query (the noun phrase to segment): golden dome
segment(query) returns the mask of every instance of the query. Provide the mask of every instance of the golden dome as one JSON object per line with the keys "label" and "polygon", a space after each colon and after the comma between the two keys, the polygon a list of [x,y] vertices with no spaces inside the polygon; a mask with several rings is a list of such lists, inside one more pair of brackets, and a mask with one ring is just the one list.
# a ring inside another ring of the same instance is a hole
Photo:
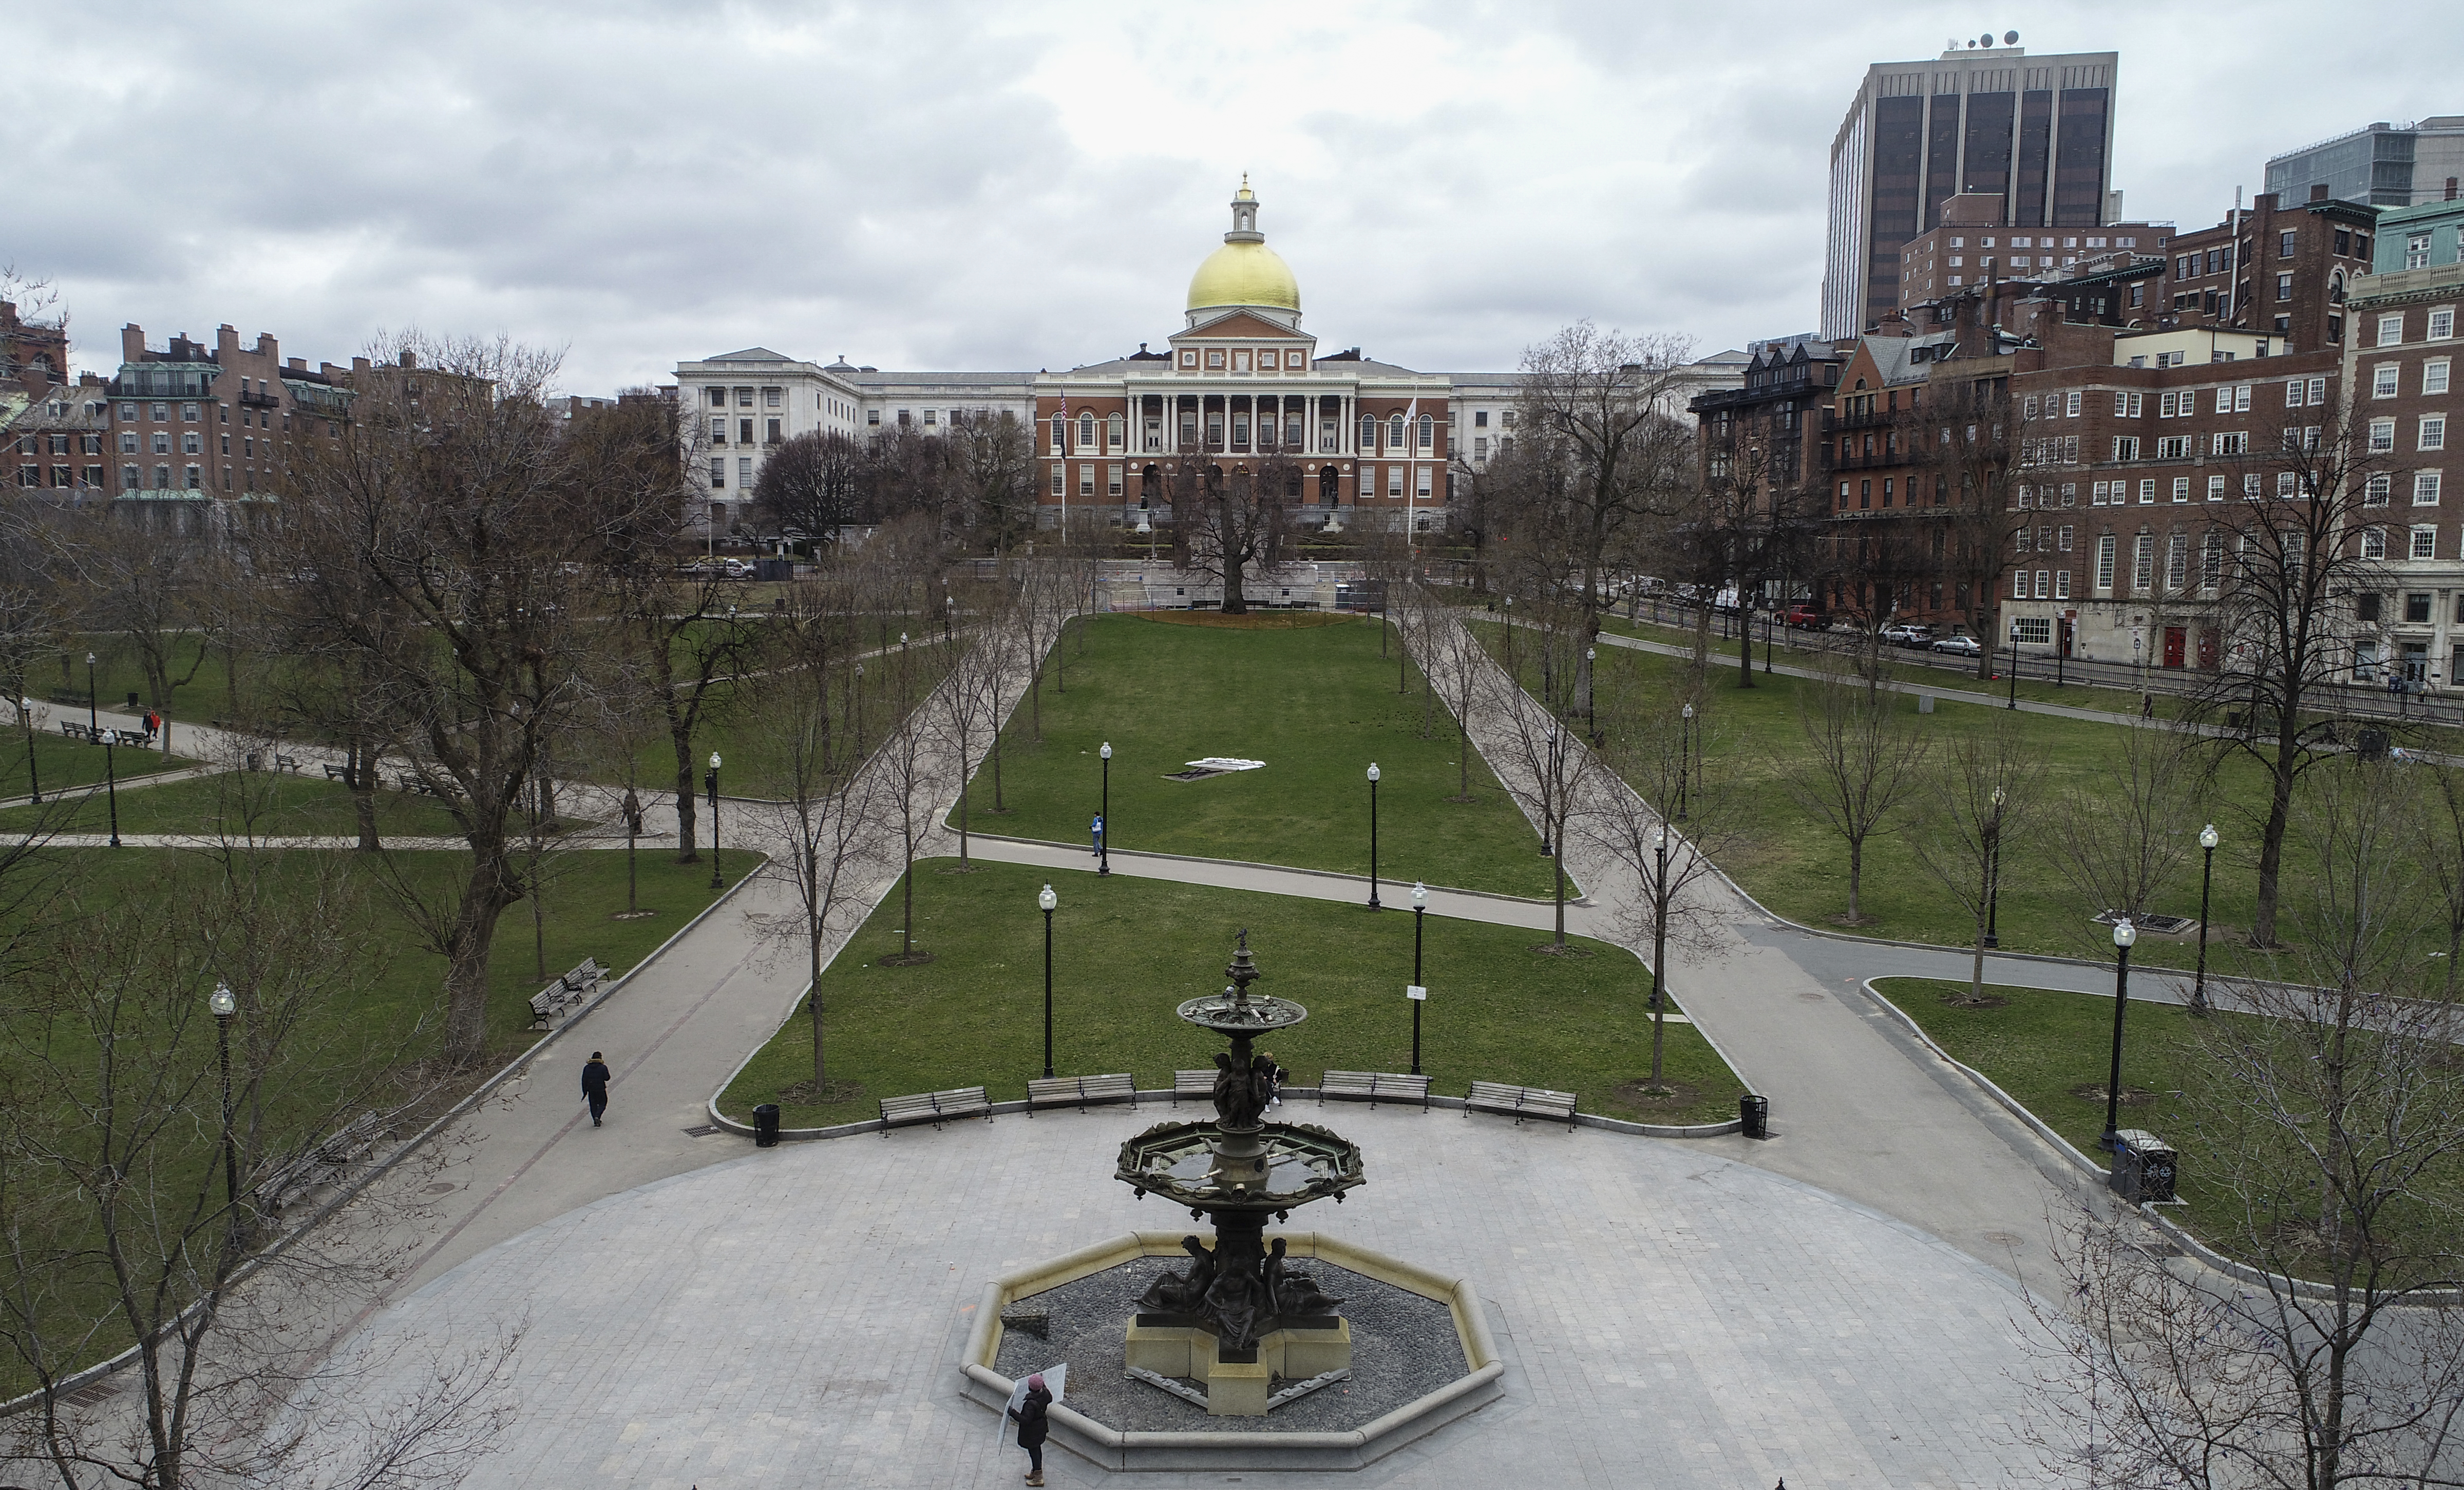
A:
{"label": "golden dome", "polygon": [[1278,307],[1297,313],[1301,308],[1296,279],[1285,261],[1262,241],[1228,241],[1203,260],[1190,282],[1186,309],[1245,305]]}

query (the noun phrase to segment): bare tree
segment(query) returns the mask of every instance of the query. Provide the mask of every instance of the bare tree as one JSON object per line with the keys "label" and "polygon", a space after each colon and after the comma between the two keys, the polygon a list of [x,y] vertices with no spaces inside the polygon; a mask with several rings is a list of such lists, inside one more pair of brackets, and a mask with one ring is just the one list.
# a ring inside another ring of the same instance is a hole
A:
{"label": "bare tree", "polygon": [[2211,760],[2199,751],[2199,738],[2167,727],[2145,726],[2119,731],[2104,772],[2094,784],[2091,794],[2059,804],[2044,836],[2057,868],[2099,912],[2137,921],[2144,918],[2185,862],[2203,816]]}
{"label": "bare tree", "polygon": [[[2464,1313],[2455,1300],[2464,1259],[2453,1218],[2453,1168],[2464,1155],[2464,1067],[2453,1059],[2454,1009],[2408,999],[2424,896],[2404,853],[2418,791],[2382,766],[2344,761],[2320,767],[2294,825],[2310,863],[2306,951],[2275,978],[2228,980],[2221,999],[2248,1017],[2204,1021],[2187,1079],[2202,1182],[2221,1198],[2198,1211],[2204,1238],[2250,1266],[2240,1282],[2167,1267],[2133,1216],[2079,1223],[2065,1248],[2063,1294],[2032,1305],[2056,1329],[2052,1369],[2069,1381],[2070,1403],[2049,1407],[2040,1438],[2054,1466],[2101,1485],[2225,1487],[2439,1486],[2464,1482]],[[2083,1391],[2098,1407],[2086,1416],[2075,1405]]]}
{"label": "bare tree", "polygon": [[1424,668],[1428,678],[1458,728],[1459,792],[1451,800],[1467,803],[1473,800],[1471,764],[1475,755],[1468,732],[1472,711],[1479,705],[1491,666],[1486,651],[1469,628],[1449,613],[1434,619],[1424,636]]}
{"label": "bare tree", "polygon": [[1936,769],[1925,775],[1918,801],[1918,822],[1910,840],[1916,858],[1972,920],[1972,958],[1969,1006],[1984,1005],[1984,967],[1987,949],[1999,935],[1991,925],[1998,896],[2004,845],[2030,819],[2040,777],[2019,716],[2008,711],[1994,713],[1983,730],[1953,736],[1940,754]]}
{"label": "bare tree", "polygon": [[997,627],[991,627],[946,645],[952,660],[941,685],[928,699],[929,724],[940,746],[956,759],[959,778],[957,805],[960,872],[969,871],[969,814],[972,793],[972,775],[968,768],[978,750],[993,738],[1001,717],[1001,693],[1012,665],[1008,633]]}
{"label": "bare tree", "polygon": [[2431,790],[2424,792],[2417,861],[2427,869],[2427,882],[2435,891],[2435,904],[2446,931],[2441,998],[2453,998],[2458,978],[2457,960],[2464,955],[2464,778],[2459,778],[2459,768],[2447,762],[2424,763],[2419,768],[2430,773]]}
{"label": "bare tree", "polygon": [[[1929,387],[1926,409],[1909,414],[1904,429],[1919,470],[1932,480],[1932,493],[1909,493],[1912,503],[1929,494],[1932,506],[1920,509],[1926,526],[1936,529],[1937,572],[1948,577],[1956,603],[1982,643],[1975,674],[1982,680],[1992,677],[2003,577],[2031,518],[2015,500],[2026,470],[2019,460],[2020,442],[2006,372],[1961,381],[1944,380]],[[1956,370],[1969,364],[1955,361],[1946,365]]]}
{"label": "bare tree", "polygon": [[[11,1263],[0,1290],[0,1341],[38,1395],[0,1438],[0,1464],[76,1490],[85,1487],[304,1483],[358,1487],[424,1484],[457,1476],[511,1415],[505,1390],[517,1327],[459,1358],[423,1363],[423,1386],[405,1401],[368,1403],[298,1321],[363,1307],[403,1255],[398,1248],[300,1246],[273,1234],[269,1196],[385,1073],[378,1036],[338,1030],[329,1015],[341,981],[368,976],[379,953],[356,933],[364,919],[336,872],[277,874],[253,854],[220,854],[55,920],[53,951],[31,975],[42,987],[0,1022],[11,1082],[0,1116],[0,1240]],[[94,1409],[73,1396],[77,1369],[123,1347],[135,1355],[122,1391]],[[375,1232],[417,1222],[417,1212],[387,1206]],[[125,914],[143,917],[148,935],[120,936],[113,929]],[[231,1011],[218,1020],[208,1002],[218,987]],[[303,1398],[319,1403],[311,1415],[284,1410]]]}
{"label": "bare tree", "polygon": [[[1491,667],[1478,705],[1497,720],[1502,734],[1503,779],[1525,812],[1541,828],[1543,854],[1551,857],[1554,909],[1552,939],[1548,951],[1562,953],[1568,950],[1565,922],[1567,829],[1576,802],[1587,793],[1598,766],[1597,756],[1545,701],[1535,697],[1519,682],[1510,650],[1504,667]],[[1504,627],[1502,637],[1510,639],[1516,628]]]}
{"label": "bare tree", "polygon": [[1785,778],[1789,794],[1803,808],[1846,842],[1849,857],[1845,925],[1861,924],[1860,895],[1864,847],[1869,839],[1910,800],[1919,788],[1930,739],[1912,725],[1900,698],[1852,679],[1827,658],[1816,676],[1798,693],[1798,720],[1809,756]]}
{"label": "bare tree", "polygon": [[962,489],[974,514],[991,530],[989,544],[1005,571],[1011,546],[1019,534],[1031,530],[1039,499],[1031,427],[1004,410],[996,416],[964,419],[949,435],[954,481]]}
{"label": "bare tree", "polygon": [[902,920],[900,952],[880,960],[893,966],[918,965],[932,960],[934,954],[914,946],[914,866],[918,850],[931,828],[929,800],[938,761],[930,706],[915,707],[921,649],[903,646],[879,660],[890,675],[895,714],[872,758],[883,818],[895,820],[901,866]]}
{"label": "bare tree", "polygon": [[1278,452],[1226,471],[1221,464],[1194,453],[1185,455],[1167,478],[1174,515],[1177,559],[1185,568],[1216,578],[1222,586],[1221,611],[1226,614],[1246,614],[1244,577],[1250,569],[1265,570],[1278,561],[1285,539],[1289,496],[1299,489],[1300,466]]}
{"label": "bare tree", "polygon": [[822,542],[834,541],[841,527],[854,520],[865,493],[868,463],[864,448],[852,437],[841,431],[807,431],[788,439],[764,459],[753,494],[754,509],[780,532],[796,532]]}

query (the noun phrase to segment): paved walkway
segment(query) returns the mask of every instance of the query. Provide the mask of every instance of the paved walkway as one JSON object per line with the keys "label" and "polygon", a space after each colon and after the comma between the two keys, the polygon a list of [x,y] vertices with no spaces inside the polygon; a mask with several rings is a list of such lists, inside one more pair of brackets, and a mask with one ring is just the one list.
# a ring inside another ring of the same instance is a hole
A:
{"label": "paved walkway", "polygon": [[[1812,1188],[1686,1146],[1446,1112],[1333,1104],[1322,1119],[1365,1147],[1369,1183],[1340,1206],[1318,1204],[1291,1219],[1475,1282],[1507,1364],[1505,1399],[1355,1474],[1275,1474],[1276,1484],[1419,1487],[1525,1486],[1699,1490],[1947,1487],[2011,1483],[2031,1460],[2014,1443],[2027,1369],[2018,1295],[2007,1278],[1915,1230]],[[1111,1177],[1116,1145],[1161,1114],[1112,1108],[750,1150],[729,1144],[729,1162],[568,1213],[441,1277],[352,1343],[378,1359],[388,1343],[412,1346],[365,1384],[372,1392],[401,1391],[437,1348],[492,1337],[498,1321],[528,1320],[516,1379],[519,1417],[462,1483],[472,1490],[680,1490],[756,1485],[1009,1486],[1025,1466],[987,1411],[958,1397],[954,1369],[988,1278],[1112,1235],[1181,1224]],[[622,1090],[608,1128],[578,1133],[576,1148],[623,1145],[665,1115],[628,1111]],[[1053,1484],[1104,1484],[1110,1473],[1058,1451],[1045,1459]],[[1232,1472],[1139,1475],[1161,1490],[1239,1480]],[[1153,1008],[1158,1038],[1173,1038],[1170,997]],[[1322,1110],[1302,1103],[1285,1115],[1318,1122]]]}

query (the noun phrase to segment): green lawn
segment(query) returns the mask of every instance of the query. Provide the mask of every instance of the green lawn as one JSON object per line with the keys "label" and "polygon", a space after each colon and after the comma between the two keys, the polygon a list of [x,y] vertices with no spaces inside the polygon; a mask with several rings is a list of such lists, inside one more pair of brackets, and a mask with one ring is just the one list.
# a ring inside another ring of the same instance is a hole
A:
{"label": "green lawn", "polygon": [[[355,836],[358,830],[357,811],[346,787],[322,777],[261,772],[222,772],[177,781],[121,790],[118,800],[119,826],[123,834],[221,834],[252,838]],[[432,800],[382,787],[375,797],[380,835],[389,838],[460,835],[451,814]],[[0,832],[22,831],[40,823],[54,832],[103,832],[109,823],[107,794],[95,790],[81,798],[64,822],[53,806],[0,811]]]}
{"label": "green lawn", "polygon": [[[1034,742],[1032,704],[1019,704],[1002,737],[1004,815],[993,816],[990,771],[978,773],[971,825],[981,832],[1083,844],[1103,792],[1099,745],[1111,742],[1111,846],[1366,874],[1370,866],[1370,763],[1378,763],[1378,870],[1383,878],[1534,897],[1551,894],[1550,862],[1539,854],[1537,837],[1484,762],[1472,762],[1472,802],[1450,801],[1460,788],[1456,729],[1441,705],[1425,714],[1418,670],[1404,673],[1409,691],[1398,692],[1397,659],[1380,653],[1381,624],[1350,617],[1268,615],[1258,627],[1229,627],[1207,612],[1194,621],[1122,615],[1089,621],[1083,656],[1072,634],[1061,690],[1048,668],[1042,702],[1043,743]],[[1215,756],[1265,760],[1265,767],[1192,781],[1166,779],[1191,760]]]}
{"label": "green lawn", "polygon": [[[37,785],[47,800],[55,792],[101,785],[106,777],[105,748],[58,735],[55,723],[33,735],[32,768],[30,772],[27,735],[11,722],[0,738],[0,799],[17,799]],[[122,780],[195,764],[182,757],[165,757],[159,750],[112,748],[110,769]],[[54,719],[66,716],[63,711],[55,710]]]}
{"label": "green lawn", "polygon": [[[1221,1041],[1177,1019],[1176,1003],[1217,990],[1241,928],[1265,974],[1257,989],[1306,1004],[1311,1018],[1270,1044],[1297,1085],[1313,1085],[1323,1068],[1408,1070],[1413,917],[1325,902],[1080,873],[1054,878],[1055,1060],[1059,1074],[1133,1073],[1141,1086],[1169,1085],[1173,1069],[1206,1067]],[[1042,1065],[1043,929],[1034,897],[1047,875],[1023,866],[983,865],[968,875],[948,874],[949,860],[918,865],[915,931],[927,966],[885,968],[878,959],[899,949],[899,899],[893,891],[823,975],[831,1079],[860,1088],[830,1105],[782,1101],[787,1127],[806,1127],[875,1117],[880,1096],[982,1084],[997,1100],[1020,1098]],[[1694,1092],[1685,1103],[1644,1110],[1624,1088],[1649,1074],[1648,974],[1635,957],[1609,945],[1578,941],[1593,956],[1535,955],[1542,933],[1431,915],[1425,920],[1423,1065],[1440,1092],[1461,1093],[1474,1078],[1575,1090],[1583,1110],[1661,1123],[1720,1121],[1735,1115],[1741,1085],[1690,1025],[1666,1025],[1666,1074]],[[811,1077],[810,1019],[792,1016],[728,1088],[721,1106],[737,1118]]]}
{"label": "green lawn", "polygon": [[[762,677],[714,683],[693,735],[692,753],[693,789],[700,791],[708,756],[715,752],[722,756],[721,788],[729,796],[762,796],[781,766],[779,734],[771,725]],[[847,702],[855,663],[832,668],[832,708],[851,732],[860,723],[865,748],[877,748],[886,726],[931,691],[947,672],[950,657],[936,631],[932,643],[916,642],[905,653],[864,659],[861,714]],[[661,731],[643,740],[634,761],[643,793],[673,794],[675,758],[671,737]]]}
{"label": "green lawn", "polygon": [[[1733,672],[1715,668],[1708,674],[1703,713],[1705,772],[1739,834],[1721,853],[1721,866],[1766,907],[1801,924],[1836,928],[1846,908],[1847,845],[1790,797],[1783,780],[1808,752],[1796,714],[1796,693],[1811,681],[1757,673],[1755,689],[1738,689]],[[2004,950],[2098,957],[2110,956],[2109,933],[2057,868],[2042,833],[2013,833],[2004,851],[1996,930]],[[1867,842],[1860,893],[1860,934],[1953,946],[1972,944],[1973,924],[1917,858],[1911,836],[1912,811],[1906,809]],[[2237,755],[2224,759],[2208,811],[2226,840],[2216,855],[2209,966],[2218,972],[2260,969],[2234,938],[2254,914],[2258,823],[2251,814],[2265,808],[2264,778],[2256,763]],[[2091,801],[2108,777],[2120,726],[2031,715],[2025,728],[2043,777],[2037,822],[2066,810],[2064,800]],[[1602,650],[1600,696],[1661,697],[1686,668],[1683,659],[1622,649]],[[1989,706],[1940,699],[1932,715],[1920,714],[1916,698],[1899,694],[1893,703],[1940,742],[1957,734],[1990,729],[2003,712]],[[2201,855],[2190,843],[2156,909],[2196,920],[2199,909]],[[2196,959],[2194,934],[2179,937],[2142,936],[2135,956],[2144,963],[2187,969]],[[2295,888],[2305,866],[2298,843],[2288,838],[2284,906],[2288,928],[2299,903]],[[2203,822],[2188,822],[2178,831],[2192,840]],[[1495,626],[1475,625],[1493,639]]]}

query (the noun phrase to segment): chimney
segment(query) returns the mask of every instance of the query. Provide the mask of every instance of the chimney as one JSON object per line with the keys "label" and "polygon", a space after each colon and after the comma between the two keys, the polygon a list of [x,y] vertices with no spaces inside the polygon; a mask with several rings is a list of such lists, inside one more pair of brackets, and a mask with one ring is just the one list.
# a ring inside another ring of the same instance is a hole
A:
{"label": "chimney", "polygon": [[2315,203],[2329,200],[2329,186],[2325,184],[2319,184],[2311,186],[2308,201]]}
{"label": "chimney", "polygon": [[306,365],[303,359],[295,357],[287,360],[285,365],[288,370],[304,372]]}
{"label": "chimney", "polygon": [[363,356],[355,356],[352,361],[352,372],[356,375],[366,375],[371,369],[370,360]]}
{"label": "chimney", "polygon": [[134,323],[123,325],[121,336],[121,362],[143,362],[144,352],[143,334],[141,327]]}
{"label": "chimney", "polygon": [[255,349],[256,354],[272,363],[279,364],[278,341],[270,334],[260,333]]}
{"label": "chimney", "polygon": [[398,362],[400,367],[407,369],[417,367],[416,352],[407,349],[400,352]]}
{"label": "chimney", "polygon": [[2455,201],[2458,193],[2458,178],[2450,176],[2445,182],[2445,201]]}

